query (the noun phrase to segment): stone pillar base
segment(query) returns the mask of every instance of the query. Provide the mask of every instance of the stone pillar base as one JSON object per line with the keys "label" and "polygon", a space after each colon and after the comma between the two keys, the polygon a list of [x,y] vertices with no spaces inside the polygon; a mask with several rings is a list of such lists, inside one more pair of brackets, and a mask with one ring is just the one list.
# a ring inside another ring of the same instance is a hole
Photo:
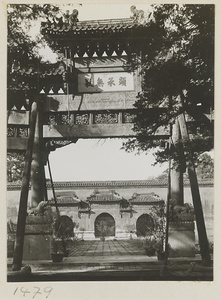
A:
{"label": "stone pillar base", "polygon": [[194,226],[194,222],[192,221],[180,221],[182,222],[178,222],[170,223],[169,228],[169,242],[168,240],[170,247],[169,257],[194,257],[195,255],[195,241]]}
{"label": "stone pillar base", "polygon": [[52,231],[51,224],[46,221],[48,221],[46,216],[28,216],[26,220],[26,224],[24,240],[23,256],[23,260],[49,260],[51,259],[50,254],[50,247],[52,235]]}
{"label": "stone pillar base", "polygon": [[51,235],[25,235],[24,241],[23,260],[49,260],[51,259],[50,255],[50,251]]}

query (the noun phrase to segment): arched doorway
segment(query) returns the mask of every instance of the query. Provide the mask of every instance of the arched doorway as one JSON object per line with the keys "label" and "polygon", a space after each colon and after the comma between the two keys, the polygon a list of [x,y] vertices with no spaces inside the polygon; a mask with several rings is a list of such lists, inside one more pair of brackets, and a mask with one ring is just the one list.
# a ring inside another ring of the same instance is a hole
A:
{"label": "arched doorway", "polygon": [[137,220],[136,224],[136,228],[137,236],[139,237],[151,235],[154,229],[154,222],[151,216],[147,214],[142,214]]}
{"label": "arched doorway", "polygon": [[107,213],[101,213],[95,220],[95,237],[100,237],[115,236],[115,221],[113,217],[109,214]]}
{"label": "arched doorway", "polygon": [[75,225],[70,217],[66,216],[67,215],[63,215],[59,217],[61,218],[57,218],[54,223],[54,235],[58,238],[64,237],[65,238],[69,238],[74,236],[74,225]]}

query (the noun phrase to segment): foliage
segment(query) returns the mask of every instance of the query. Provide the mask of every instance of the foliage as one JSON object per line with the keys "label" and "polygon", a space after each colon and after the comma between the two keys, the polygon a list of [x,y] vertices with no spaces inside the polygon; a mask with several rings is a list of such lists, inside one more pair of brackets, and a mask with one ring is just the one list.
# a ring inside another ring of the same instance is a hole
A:
{"label": "foliage", "polygon": [[24,154],[20,153],[15,153],[11,152],[13,153],[7,153],[7,181],[10,182],[21,182],[22,178],[23,171],[24,167]]}
{"label": "foliage", "polygon": [[190,203],[186,203],[183,205],[181,205],[177,204],[177,200],[172,199],[170,200],[169,211],[169,221],[172,222],[176,222],[178,223],[184,221],[194,221],[195,211],[192,204]]}
{"label": "foliage", "polygon": [[[135,106],[138,112],[134,122],[134,129],[136,137],[128,140],[123,146],[127,151],[147,151],[160,145],[160,141],[149,139],[149,135],[154,135],[159,128],[173,123],[178,115],[183,112],[195,121],[191,123],[192,130],[191,139],[191,143],[187,142],[184,146],[184,152],[191,145],[196,157],[199,153],[213,149],[213,123],[203,114],[209,112],[214,105],[214,18],[214,5],[176,5],[153,5],[153,17],[149,20],[148,25],[152,34],[143,52],[141,63],[141,74],[143,78],[142,87],[142,92],[139,93]],[[170,153],[168,148],[156,150],[156,162],[161,162],[168,158],[168,155],[180,157],[179,150],[179,144]],[[129,61],[134,68],[138,67],[139,63]],[[196,105],[200,102],[201,106]]]}
{"label": "foliage", "polygon": [[150,230],[143,240],[142,241],[142,247],[145,248],[153,248],[156,250],[163,250],[164,245],[165,241],[166,227],[166,215],[165,204],[166,203],[162,202],[161,203],[157,205],[153,205],[151,208],[150,216],[153,221],[153,226],[148,230]]}
{"label": "foliage", "polygon": [[153,239],[154,241],[155,239],[155,249],[162,250],[165,242],[166,228],[166,210],[165,203],[163,202],[158,205],[155,205],[151,207],[151,211],[150,215],[153,219],[154,223],[154,229],[152,233]]}
{"label": "foliage", "polygon": [[64,215],[59,218],[56,218],[53,223],[53,235],[57,238],[66,239],[74,236],[74,228],[76,224],[76,223],[71,220],[68,216],[67,216]]}
{"label": "foliage", "polygon": [[[198,156],[196,160],[196,168],[197,178],[200,179],[213,179],[214,173],[214,161],[209,154],[206,153],[202,153],[204,154]],[[166,169],[163,173],[156,177],[157,180],[168,180],[168,169]],[[187,173],[184,173],[184,178],[187,179],[188,177]]]}
{"label": "foliage", "polygon": [[168,173],[169,169],[167,169],[163,171],[163,173],[157,176],[156,179],[161,181],[165,180],[166,182],[168,179]]}
{"label": "foliage", "polygon": [[197,163],[197,167],[196,169],[197,175],[199,179],[213,179],[214,171],[214,161],[211,157],[211,156],[206,153],[204,153],[198,157]]}
{"label": "foliage", "polygon": [[51,253],[58,254],[63,254],[64,252],[64,248],[62,242],[62,241],[54,239],[52,239],[51,242]]}
{"label": "foliage", "polygon": [[155,237],[151,236],[144,238],[143,243],[143,248],[154,248],[154,250],[157,244],[157,241]]}
{"label": "foliage", "polygon": [[7,223],[7,236],[8,240],[15,240],[16,230],[16,224],[12,222],[11,218]]}
{"label": "foliage", "polygon": [[8,81],[7,85],[8,91],[8,104],[14,101],[21,103],[25,101],[23,100],[32,96],[36,91],[38,87],[38,80],[40,65],[44,65],[42,58],[39,53],[39,49],[46,46],[46,42],[41,34],[38,33],[34,38],[31,29],[31,28],[35,26],[40,22],[46,19],[46,17],[52,17],[59,13],[60,9],[57,5],[47,4],[9,4],[8,7],[8,71],[7,69],[8,77]]}
{"label": "foliage", "polygon": [[144,214],[139,217],[139,222],[137,222],[136,231],[137,236],[143,236],[143,237],[151,235],[154,229],[154,224],[153,220],[151,216],[147,214]]}

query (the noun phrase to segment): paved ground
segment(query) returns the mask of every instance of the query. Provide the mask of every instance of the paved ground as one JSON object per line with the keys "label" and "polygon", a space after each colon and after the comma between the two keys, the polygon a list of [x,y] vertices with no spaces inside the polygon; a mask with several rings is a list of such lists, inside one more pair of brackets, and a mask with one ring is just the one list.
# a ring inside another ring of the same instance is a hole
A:
{"label": "paved ground", "polygon": [[213,280],[213,271],[212,267],[204,267],[201,263],[201,257],[198,255],[192,258],[170,258],[168,261],[168,267],[166,273],[164,267],[164,262],[159,262],[155,256],[151,257],[146,256],[143,250],[136,241],[124,240],[107,240],[103,242],[99,240],[93,241],[80,241],[76,244],[71,246],[69,256],[64,258],[62,262],[58,263],[54,263],[50,260],[39,261],[23,261],[23,266],[28,264],[31,268],[31,273],[27,274],[12,271],[12,258],[8,259],[8,282],[43,281],[117,281],[133,280],[160,281],[164,280],[171,281],[209,281]]}
{"label": "paved ground", "polygon": [[103,242],[98,240],[93,240],[95,241],[79,241],[71,250],[69,256],[87,256],[91,257],[102,256],[114,256],[141,255],[145,255],[144,249],[143,249],[131,241],[129,240],[108,240]]}

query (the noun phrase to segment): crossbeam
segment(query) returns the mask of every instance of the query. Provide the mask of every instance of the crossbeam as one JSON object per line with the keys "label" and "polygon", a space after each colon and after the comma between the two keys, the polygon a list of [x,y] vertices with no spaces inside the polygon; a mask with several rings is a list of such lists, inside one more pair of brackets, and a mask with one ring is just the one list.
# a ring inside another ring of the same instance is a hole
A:
{"label": "crossbeam", "polygon": [[67,138],[93,138],[124,137],[134,136],[135,135],[133,129],[132,131],[133,125],[134,124],[92,124],[88,125],[75,125],[71,127],[67,125],[58,125],[52,126],[44,125],[43,128],[43,137],[46,138],[60,139]]}
{"label": "crossbeam", "polygon": [[[104,111],[87,111],[81,112],[71,111],[68,113],[67,111],[51,112],[42,112],[43,124],[43,139],[47,139],[47,141],[54,140],[72,140],[94,138],[120,138],[133,137],[137,134],[133,131],[133,119],[136,114],[136,110],[118,110],[112,111],[108,110]],[[27,148],[27,142],[29,134],[29,128],[28,124],[29,118],[29,112],[17,111],[12,113],[8,121],[7,148],[10,151],[25,151]],[[166,139],[170,136],[169,128],[165,127],[166,128],[161,127],[154,136],[150,136],[150,139]]]}

